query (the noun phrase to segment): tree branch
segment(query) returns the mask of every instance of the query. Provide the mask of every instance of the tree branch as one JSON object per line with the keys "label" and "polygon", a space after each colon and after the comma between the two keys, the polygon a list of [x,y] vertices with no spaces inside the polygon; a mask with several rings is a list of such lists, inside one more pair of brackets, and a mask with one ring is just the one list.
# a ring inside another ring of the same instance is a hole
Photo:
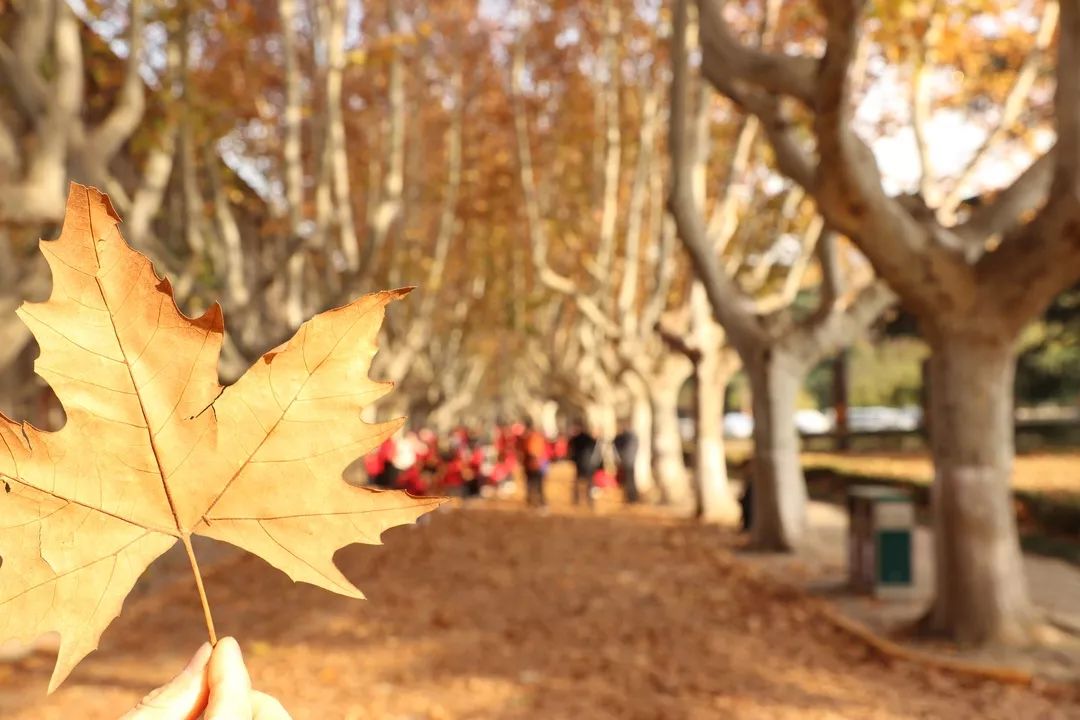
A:
{"label": "tree branch", "polygon": [[639,130],[638,149],[633,181],[627,210],[628,220],[623,273],[617,300],[617,312],[622,320],[624,334],[631,335],[635,314],[635,304],[638,294],[644,216],[648,210],[646,202],[651,180],[658,109],[658,91],[655,85],[643,90],[641,126]]}
{"label": "tree branch", "polygon": [[144,84],[139,71],[142,60],[142,51],[144,43],[143,30],[145,23],[143,0],[129,0],[128,54],[123,81],[115,102],[109,113],[99,125],[88,133],[88,150],[96,156],[104,168],[138,127],[143,117],[145,106]]}
{"label": "tree branch", "polygon": [[655,329],[659,337],[670,349],[683,355],[695,363],[701,359],[703,350],[688,343],[685,338],[686,332],[680,332],[661,321],[656,324]]}
{"label": "tree branch", "polygon": [[1080,185],[1080,73],[1075,72],[1075,68],[1080,67],[1080,11],[1075,2],[1064,2],[1061,12],[1061,25],[1058,42],[1057,83],[1054,100],[1054,112],[1058,139],[1056,148],[1054,190],[1059,193],[1076,193]]}
{"label": "tree branch", "polygon": [[896,300],[895,294],[882,282],[876,280],[864,288],[846,309],[836,308],[820,320],[812,320],[799,326],[797,330],[780,342],[796,349],[796,355],[811,367],[824,358],[832,356],[841,349],[848,346],[867,331]]}
{"label": "tree branch", "polygon": [[919,179],[919,193],[933,206],[932,190],[935,186],[933,165],[926,137],[926,127],[932,113],[930,91],[927,80],[928,72],[928,52],[940,35],[944,21],[942,16],[936,12],[936,0],[931,4],[930,15],[930,26],[924,35],[911,37],[908,43],[914,63],[910,85],[911,101],[911,123],[918,155],[920,168]]}
{"label": "tree branch", "polygon": [[513,51],[511,70],[511,96],[520,179],[533,265],[539,281],[546,287],[558,293],[572,297],[583,314],[608,335],[616,336],[621,330],[605,316],[595,299],[581,292],[573,280],[558,273],[549,265],[547,256],[549,245],[548,238],[541,215],[524,102],[521,91],[525,67],[524,44],[522,36],[517,42]]}
{"label": "tree branch", "polygon": [[1027,168],[1011,185],[997,193],[995,197],[977,206],[966,220],[952,230],[968,246],[974,246],[981,253],[988,239],[995,235],[1008,233],[1020,223],[1023,215],[1039,208],[1045,201],[1049,193],[1055,166],[1056,148],[1051,148]]}
{"label": "tree branch", "polygon": [[698,0],[702,29],[701,35],[703,52],[702,70],[708,77],[721,75],[748,82],[762,88],[772,94],[783,94],[797,99],[807,105],[813,105],[813,93],[818,60],[807,57],[783,55],[743,46],[732,35],[723,15],[724,0]]}
{"label": "tree branch", "polygon": [[687,37],[689,29],[689,15],[688,0],[677,0],[672,40],[673,74],[671,88],[671,108],[669,139],[672,171],[671,188],[668,203],[676,224],[678,233],[694,264],[696,273],[704,285],[718,322],[726,328],[734,341],[740,343],[762,338],[762,332],[753,316],[746,307],[746,300],[721,268],[706,231],[700,199],[695,196],[693,179],[694,169],[700,158],[692,157],[688,131],[687,115],[689,98],[688,87]]}
{"label": "tree branch", "polygon": [[342,107],[342,88],[345,63],[345,24],[347,11],[346,0],[332,0],[328,8],[329,20],[329,30],[327,42],[326,102],[327,126],[327,141],[330,147],[330,169],[332,181],[336,225],[340,234],[340,243],[347,270],[353,274],[360,270],[360,249],[353,207],[353,200],[348,168],[348,155]]}
{"label": "tree branch", "polygon": [[[361,257],[361,285],[369,284],[374,274],[381,253],[394,226],[400,219],[403,212],[407,110],[405,100],[405,71],[401,49],[395,41],[390,48],[389,74],[387,87],[388,115],[386,120],[385,155],[382,165],[384,170],[381,180],[377,203],[371,214],[366,240]],[[392,36],[396,36],[400,27],[398,0],[388,0],[386,7],[387,30]]]}
{"label": "tree branch", "polygon": [[965,187],[991,148],[996,146],[1006,135],[1018,119],[1028,100],[1029,94],[1038,75],[1039,65],[1051,45],[1058,23],[1060,6],[1056,0],[1046,0],[1033,48],[1025,57],[1006,96],[998,122],[966,164],[938,209],[939,217],[947,224],[955,223],[955,211],[964,197]]}
{"label": "tree branch", "polygon": [[621,146],[619,88],[620,69],[617,38],[620,22],[619,9],[613,0],[604,0],[605,27],[602,48],[603,75],[601,89],[605,116],[603,174],[601,212],[597,250],[597,293],[602,306],[606,306],[605,291],[610,280],[615,248],[615,239],[621,167]]}

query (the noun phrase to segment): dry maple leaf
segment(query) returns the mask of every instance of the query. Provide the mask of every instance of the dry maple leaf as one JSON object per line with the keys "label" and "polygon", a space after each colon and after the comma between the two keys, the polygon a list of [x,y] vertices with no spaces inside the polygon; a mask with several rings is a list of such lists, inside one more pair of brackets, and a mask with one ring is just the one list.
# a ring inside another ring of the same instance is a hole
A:
{"label": "dry maple leaf", "polygon": [[54,276],[49,301],[25,304],[18,312],[42,347],[35,371],[50,383],[68,415],[64,428],[50,433],[0,417],[0,639],[30,640],[50,630],[61,634],[61,646],[48,691],[54,690],[97,643],[144,569],[179,540],[188,552],[212,640],[215,632],[189,536],[198,534],[225,541],[256,554],[292,577],[353,598],[363,595],[332,563],[335,550],[352,542],[377,543],[384,529],[415,520],[442,500],[349,486],[342,478],[343,468],[398,429],[401,420],[373,426],[360,421],[360,409],[388,392],[392,384],[374,382],[367,377],[385,307],[403,291],[375,293],[310,319],[288,342],[265,355],[234,384],[224,389],[217,382],[217,363],[223,335],[222,313],[216,304],[200,318],[190,319],[177,310],[168,281],[157,276],[149,260],[126,245],[117,227],[119,219],[105,195],[73,183],[61,237],[39,244]]}

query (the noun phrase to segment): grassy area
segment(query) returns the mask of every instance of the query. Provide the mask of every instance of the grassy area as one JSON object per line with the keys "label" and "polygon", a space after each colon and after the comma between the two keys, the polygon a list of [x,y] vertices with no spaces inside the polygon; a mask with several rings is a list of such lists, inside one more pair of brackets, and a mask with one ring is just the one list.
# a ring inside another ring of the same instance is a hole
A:
{"label": "grassy area", "polygon": [[[909,481],[928,486],[933,480],[933,467],[929,457],[921,454],[879,453],[814,453],[803,453],[803,467],[829,469],[838,473]],[[1017,457],[1013,477],[1013,487],[1017,492],[1055,496],[1080,504],[1080,452],[1023,455]]]}
{"label": "grassy area", "polygon": [[[805,469],[828,470],[840,474],[879,479],[891,479],[929,487],[933,479],[933,467],[929,455],[921,453],[876,452],[805,452],[801,455]],[[1080,451],[1023,454],[1016,457],[1012,488],[1021,493],[1053,496],[1063,501],[1080,505]],[[727,455],[730,463],[736,465],[749,458],[752,452],[752,443],[747,440],[728,440]]]}
{"label": "grassy area", "polygon": [[[1012,482],[1017,516],[1024,546],[1034,552],[1061,557],[1080,564],[1080,452],[1065,452],[1024,454],[1017,457]],[[930,488],[933,478],[933,467],[929,456],[923,453],[858,452],[842,453],[804,452],[801,456],[811,492],[815,497],[832,502],[842,502],[849,486],[857,484],[882,484],[895,486],[910,491],[926,522],[930,498]],[[728,444],[728,462],[736,466],[750,456],[752,448],[748,441],[733,441]]]}
{"label": "grassy area", "polygon": [[[1014,502],[1023,545],[1028,551],[1057,557],[1080,564],[1080,453],[1071,452],[1066,454],[1036,454],[1017,457],[1013,479]],[[848,485],[866,483],[895,485],[911,491],[916,501],[925,511],[929,505],[929,491],[933,476],[932,464],[927,456],[919,454],[861,454],[805,453],[802,458],[811,489],[843,497]]]}

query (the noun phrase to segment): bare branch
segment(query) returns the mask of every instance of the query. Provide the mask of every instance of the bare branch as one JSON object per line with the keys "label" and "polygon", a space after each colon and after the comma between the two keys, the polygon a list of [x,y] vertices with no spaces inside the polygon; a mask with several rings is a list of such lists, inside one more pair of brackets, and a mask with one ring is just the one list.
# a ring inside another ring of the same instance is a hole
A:
{"label": "bare branch", "polygon": [[284,137],[282,145],[285,181],[285,195],[289,224],[290,239],[297,247],[285,257],[287,265],[286,298],[285,316],[289,324],[296,328],[302,322],[305,314],[303,304],[303,279],[305,259],[303,252],[306,239],[303,232],[303,188],[304,170],[302,162],[301,117],[301,82],[297,43],[298,12],[295,0],[277,0],[282,30],[282,51],[285,67],[285,103],[283,111]]}
{"label": "bare branch", "polygon": [[702,355],[702,349],[691,344],[686,341],[686,330],[680,331],[667,325],[662,321],[656,324],[655,329],[658,335],[661,339],[670,349],[683,355],[695,363],[701,359]]}
{"label": "bare branch", "polygon": [[814,319],[799,326],[797,330],[781,340],[781,344],[795,350],[794,356],[801,358],[808,367],[848,346],[867,331],[896,300],[894,293],[883,282],[875,281],[864,288],[847,308],[837,308],[820,319]]}
{"label": "bare branch", "polygon": [[1031,222],[1007,236],[996,250],[985,254],[976,267],[984,292],[980,300],[998,309],[1008,331],[1018,332],[1023,323],[1043,310],[1061,289],[1080,279],[1080,245],[1077,241],[1077,229],[1080,223],[1080,74],[1063,70],[1080,66],[1080,9],[1075,2],[1062,3],[1060,30],[1058,41],[1057,86],[1055,97],[1055,113],[1057,140],[1053,155],[1054,175],[1047,200]]}
{"label": "bare branch", "polygon": [[920,164],[919,183],[919,193],[933,205],[932,192],[935,186],[933,165],[926,139],[926,126],[932,113],[930,90],[928,82],[928,64],[926,56],[929,48],[933,47],[940,35],[944,24],[944,17],[936,11],[936,0],[931,4],[930,15],[931,19],[929,28],[923,36],[911,36],[908,43],[914,63],[910,85],[911,101],[911,123]]}
{"label": "bare branch", "polygon": [[945,233],[932,216],[917,219],[897,200],[887,196],[882,186],[878,166],[871,150],[851,128],[850,85],[849,70],[857,52],[863,2],[859,0],[838,0],[823,4],[827,19],[827,48],[818,78],[814,122],[819,155],[814,195],[819,209],[830,226],[854,239],[880,275],[910,303],[928,310],[939,306],[945,296],[957,300],[974,294],[974,276],[963,255],[937,241]]}
{"label": "bare branch", "polygon": [[[380,164],[383,170],[377,202],[371,214],[360,262],[361,268],[361,285],[367,285],[373,276],[381,253],[393,228],[399,221],[403,212],[406,126],[407,121],[405,97],[405,69],[401,50],[395,42],[390,48],[389,73],[387,90],[388,114],[385,120],[385,156]],[[399,32],[400,20],[397,0],[389,0],[386,5],[387,31],[393,36]]]}
{"label": "bare branch", "polygon": [[823,235],[819,240],[817,246],[817,255],[822,277],[819,303],[817,311],[817,316],[821,317],[830,312],[844,292],[842,276],[837,249],[838,241],[837,234],[826,228]]}
{"label": "bare branch", "polygon": [[786,273],[783,284],[778,292],[760,299],[755,303],[757,314],[765,314],[775,312],[789,306],[795,298],[800,288],[808,266],[824,234],[824,222],[819,215],[815,215],[807,225],[802,234],[799,254]]}
{"label": "bare branch", "polygon": [[511,70],[511,93],[520,179],[533,265],[541,283],[555,292],[573,297],[582,313],[607,334],[616,336],[620,329],[606,316],[593,298],[580,291],[573,280],[558,273],[549,265],[548,256],[549,241],[543,223],[532,159],[532,154],[524,102],[521,92],[525,60],[523,38],[514,45]]}
{"label": "bare branch", "polygon": [[628,221],[623,273],[618,296],[617,307],[618,314],[622,319],[624,333],[629,334],[634,321],[634,305],[638,292],[644,215],[648,210],[646,202],[653,162],[659,99],[658,87],[654,85],[643,91],[641,123],[638,142],[638,153],[627,211]]}
{"label": "bare branch", "polygon": [[241,235],[229,202],[227,191],[221,176],[220,159],[212,145],[207,145],[205,151],[205,160],[213,194],[217,231],[224,246],[224,269],[218,273],[222,276],[229,308],[241,308],[249,301],[250,296],[245,279],[244,256]]}
{"label": "bare branch", "polygon": [[144,42],[143,31],[145,23],[143,0],[131,0],[129,7],[128,56],[125,68],[124,78],[113,107],[102,122],[88,133],[88,149],[98,157],[104,167],[137,128],[142,120],[145,108],[144,85],[139,71],[142,60],[142,50]]}
{"label": "bare branch", "polygon": [[20,3],[16,25],[12,33],[13,43],[12,48],[0,41],[0,75],[12,90],[21,111],[26,119],[32,122],[43,112],[48,99],[48,93],[39,72],[42,59],[47,49],[51,28],[55,20],[57,0]]}
{"label": "bare branch", "polygon": [[342,87],[345,64],[345,23],[347,11],[346,0],[332,0],[329,7],[329,24],[327,42],[326,100],[327,141],[329,150],[334,199],[335,217],[346,267],[351,274],[360,269],[360,249],[352,202],[352,193],[348,169],[348,157],[342,107]]}
{"label": "bare branch", "polygon": [[641,312],[638,335],[645,336],[659,319],[667,304],[669,292],[675,275],[676,265],[673,258],[676,233],[674,221],[665,210],[664,203],[662,170],[660,163],[654,163],[650,179],[650,192],[653,202],[650,236],[658,239],[655,258],[652,259],[654,283]]}
{"label": "bare branch", "polygon": [[746,300],[722,269],[706,231],[700,199],[695,196],[693,179],[694,167],[702,160],[690,154],[687,117],[689,95],[688,88],[687,36],[690,27],[688,0],[677,0],[672,40],[673,76],[671,88],[671,108],[669,146],[671,156],[672,176],[669,207],[674,217],[678,233],[692,260],[697,274],[705,287],[717,321],[727,329],[736,342],[761,338],[761,331],[752,315],[746,307]]}
{"label": "bare branch", "polygon": [[975,208],[967,219],[952,230],[966,245],[978,247],[980,254],[988,240],[995,235],[1009,232],[1021,222],[1023,215],[1039,208],[1045,201],[1049,193],[1055,165],[1056,149],[1052,148],[1033,163],[1009,186]]}
{"label": "bare branch", "polygon": [[1080,64],[1080,10],[1074,2],[1065,2],[1061,11],[1061,27],[1058,40],[1057,83],[1054,102],[1054,107],[1057,135],[1057,150],[1055,160],[1055,188],[1057,192],[1076,193],[1080,183],[1080,74],[1074,71]]}
{"label": "bare branch", "polygon": [[799,137],[795,126],[787,120],[777,99],[757,90],[737,86],[727,74],[703,64],[703,75],[718,92],[727,97],[747,113],[757,117],[775,155],[778,167],[784,174],[809,191],[814,190],[816,161]]}
{"label": "bare branch", "polygon": [[1057,27],[1060,7],[1056,0],[1046,0],[1033,48],[1026,56],[1015,77],[1003,104],[1000,117],[995,127],[968,161],[955,181],[951,190],[945,195],[938,210],[939,216],[945,224],[954,224],[956,210],[964,198],[965,188],[989,150],[1002,140],[1017,121],[1029,98],[1029,93],[1037,78],[1039,65],[1050,47]]}
{"label": "bare branch", "polygon": [[703,73],[711,77],[721,75],[748,82],[774,94],[783,94],[797,99],[808,105],[812,105],[815,77],[817,73],[817,60],[809,57],[783,55],[743,46],[733,37],[723,15],[724,0],[698,0],[702,26]]}
{"label": "bare branch", "polygon": [[[760,123],[755,116],[748,116],[743,119],[727,171],[724,183],[707,226],[707,232],[713,243],[716,255],[723,255],[739,224],[739,195],[733,191],[733,185],[744,175],[749,162]],[[710,91],[707,85],[702,85],[702,96],[707,95]]]}
{"label": "bare branch", "polygon": [[605,129],[601,214],[597,254],[598,295],[603,294],[610,279],[615,247],[615,238],[621,166],[621,147],[619,89],[620,70],[617,38],[620,24],[620,11],[613,0],[604,0],[605,26],[602,53],[603,63],[601,93],[604,109]]}

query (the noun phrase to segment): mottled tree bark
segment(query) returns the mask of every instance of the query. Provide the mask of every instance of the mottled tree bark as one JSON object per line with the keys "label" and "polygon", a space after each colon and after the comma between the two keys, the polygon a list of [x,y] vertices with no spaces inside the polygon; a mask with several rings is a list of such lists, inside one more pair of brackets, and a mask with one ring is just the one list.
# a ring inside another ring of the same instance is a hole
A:
{"label": "mottled tree bark", "polygon": [[925,622],[931,631],[949,633],[965,644],[991,641],[1015,644],[1029,641],[1038,619],[1027,592],[1013,506],[1010,500],[1010,480],[1013,468],[1013,384],[1015,368],[1014,342],[1003,338],[949,335],[935,342],[930,360],[931,385],[930,404],[934,420],[931,439],[935,463],[934,504],[936,596]]}
{"label": "mottled tree bark", "polygon": [[752,471],[753,491],[753,519],[751,533],[754,546],[762,550],[791,551],[798,546],[805,532],[807,492],[799,455],[799,439],[794,420],[798,392],[804,378],[802,366],[779,351],[766,350],[746,366],[751,388],[754,425],[754,451]]}
{"label": "mottled tree bark", "polygon": [[665,357],[658,371],[649,381],[649,388],[653,420],[652,444],[654,476],[664,503],[679,508],[688,508],[693,500],[689,478],[684,461],[682,440],[679,428],[678,407],[679,391],[692,372],[692,366],[689,360],[680,354],[671,353]]}

